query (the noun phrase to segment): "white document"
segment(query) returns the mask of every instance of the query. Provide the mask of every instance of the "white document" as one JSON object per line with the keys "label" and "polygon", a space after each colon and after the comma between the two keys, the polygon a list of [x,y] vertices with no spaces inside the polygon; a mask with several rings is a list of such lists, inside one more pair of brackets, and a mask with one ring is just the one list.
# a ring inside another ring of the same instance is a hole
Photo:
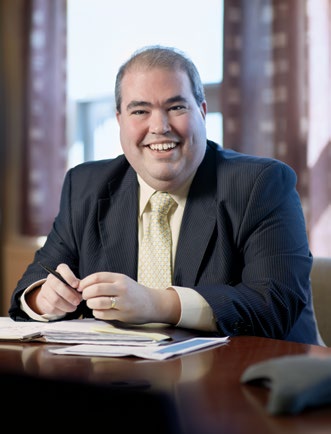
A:
{"label": "white document", "polygon": [[134,356],[148,359],[163,360],[174,356],[191,352],[212,346],[222,345],[228,341],[228,337],[219,337],[211,338],[197,337],[170,344],[155,346],[146,346],[134,347],[130,346],[96,345],[86,345],[82,344],[58,349],[49,349],[50,352],[54,354],[67,355],[82,355],[96,357],[113,357]]}
{"label": "white document", "polygon": [[18,322],[13,320],[9,317],[0,317],[0,341],[39,341],[49,343],[72,344],[80,344],[85,343],[89,344],[134,345],[140,345],[157,344],[163,341],[170,340],[170,336],[160,333],[156,333],[135,328],[118,328],[106,322],[92,318],[51,322],[37,322],[33,321],[25,322]]}

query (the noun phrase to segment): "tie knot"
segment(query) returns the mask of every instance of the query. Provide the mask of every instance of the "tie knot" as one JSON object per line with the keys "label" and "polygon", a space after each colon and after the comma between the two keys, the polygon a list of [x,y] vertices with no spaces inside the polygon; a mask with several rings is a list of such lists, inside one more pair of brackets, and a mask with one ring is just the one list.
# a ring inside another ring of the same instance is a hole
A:
{"label": "tie knot", "polygon": [[152,212],[155,212],[167,215],[171,207],[174,203],[175,202],[173,198],[167,193],[165,192],[157,191],[152,195],[150,199],[151,207]]}

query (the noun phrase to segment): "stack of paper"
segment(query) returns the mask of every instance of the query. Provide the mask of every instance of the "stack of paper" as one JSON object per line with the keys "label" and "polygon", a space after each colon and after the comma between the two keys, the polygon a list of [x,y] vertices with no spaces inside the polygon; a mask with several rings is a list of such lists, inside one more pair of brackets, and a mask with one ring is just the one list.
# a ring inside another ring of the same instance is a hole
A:
{"label": "stack of paper", "polygon": [[52,322],[16,322],[8,317],[0,317],[0,340],[13,341],[38,341],[50,343],[73,344],[94,344],[131,345],[147,345],[152,344],[156,345],[163,341],[170,340],[170,336],[160,333],[155,333],[147,331],[138,331],[133,328],[122,328],[116,327],[104,321],[93,319],[82,319]]}
{"label": "stack of paper", "polygon": [[163,360],[176,355],[183,354],[212,346],[224,344],[229,338],[211,337],[213,338],[198,337],[167,344],[172,338],[165,334],[139,330],[135,327],[119,328],[105,321],[90,319],[67,320],[54,322],[16,322],[8,317],[0,317],[0,341],[19,341],[24,342],[37,341],[60,344],[77,344],[58,349],[49,348],[49,351],[55,354],[116,357],[121,356],[135,356],[150,359]]}

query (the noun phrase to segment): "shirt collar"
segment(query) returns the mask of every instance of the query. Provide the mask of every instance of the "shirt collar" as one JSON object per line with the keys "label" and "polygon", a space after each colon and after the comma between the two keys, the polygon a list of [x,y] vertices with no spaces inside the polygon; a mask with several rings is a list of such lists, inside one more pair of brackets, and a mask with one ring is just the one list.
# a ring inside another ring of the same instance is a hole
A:
{"label": "shirt collar", "polygon": [[[138,181],[140,188],[139,211],[139,217],[141,217],[152,195],[156,190],[151,187],[138,175]],[[171,193],[171,195],[176,202],[180,207],[184,207],[186,202],[188,192],[195,174],[194,172],[191,177],[186,181],[184,185],[174,192]]]}

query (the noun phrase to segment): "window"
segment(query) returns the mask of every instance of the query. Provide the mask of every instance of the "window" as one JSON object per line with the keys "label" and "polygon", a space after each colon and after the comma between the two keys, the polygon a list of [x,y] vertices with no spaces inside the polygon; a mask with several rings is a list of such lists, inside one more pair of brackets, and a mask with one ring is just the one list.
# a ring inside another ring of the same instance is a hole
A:
{"label": "window", "polygon": [[208,107],[207,124],[208,138],[222,143],[222,122],[219,97],[222,78],[223,14],[223,0],[209,0],[207,4],[203,1],[179,0],[169,0],[163,6],[152,0],[141,0],[137,3],[130,0],[123,0],[114,4],[108,0],[68,0],[68,130],[70,150],[69,157],[69,166],[88,160],[114,157],[122,152],[119,142],[118,128],[115,116],[115,107],[113,91],[117,69],[135,50],[145,45],[156,44],[175,46],[187,53],[198,67],[205,86]]}

